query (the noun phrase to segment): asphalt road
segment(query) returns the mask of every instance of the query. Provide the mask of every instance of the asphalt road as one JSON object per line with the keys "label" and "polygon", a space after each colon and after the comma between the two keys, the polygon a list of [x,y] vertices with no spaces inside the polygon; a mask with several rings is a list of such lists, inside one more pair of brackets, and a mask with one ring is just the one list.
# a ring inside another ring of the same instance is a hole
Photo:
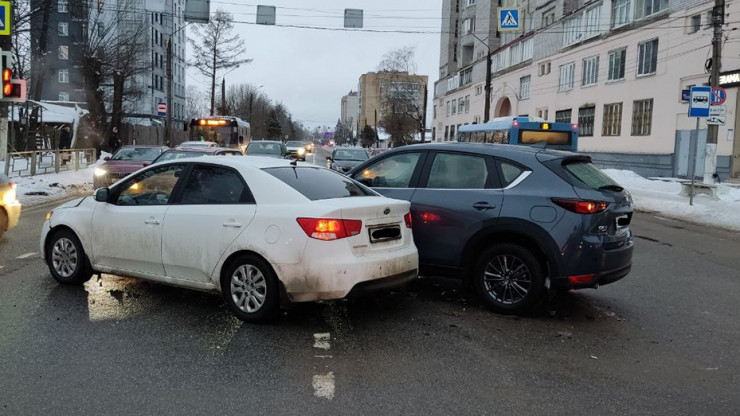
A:
{"label": "asphalt road", "polygon": [[567,293],[531,317],[515,318],[489,313],[453,279],[422,278],[407,290],[348,302],[342,301],[298,305],[271,325],[247,325],[233,318],[218,296],[107,275],[76,288],[56,285],[38,254],[38,234],[47,206],[24,211],[20,225],[0,239],[0,415],[203,414],[335,414],[648,415],[736,415],[740,410],[740,307],[740,239],[735,234],[637,213],[633,222],[636,244],[633,272],[624,280],[599,289]]}

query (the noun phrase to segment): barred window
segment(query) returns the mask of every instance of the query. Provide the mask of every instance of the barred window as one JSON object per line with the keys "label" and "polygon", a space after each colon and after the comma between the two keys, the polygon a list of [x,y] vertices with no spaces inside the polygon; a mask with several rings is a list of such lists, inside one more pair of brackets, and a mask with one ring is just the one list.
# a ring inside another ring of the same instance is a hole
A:
{"label": "barred window", "polygon": [[593,136],[594,130],[595,106],[588,106],[579,108],[578,118],[579,136],[585,137],[589,136]]}
{"label": "barred window", "polygon": [[651,134],[651,130],[653,106],[653,99],[637,100],[633,102],[632,131],[632,136],[647,136]]}
{"label": "barred window", "polygon": [[604,104],[604,110],[602,136],[620,136],[621,132],[622,110],[622,103]]}
{"label": "barred window", "polygon": [[568,110],[562,110],[556,111],[555,122],[562,123],[571,123],[572,110],[570,109],[566,109]]}

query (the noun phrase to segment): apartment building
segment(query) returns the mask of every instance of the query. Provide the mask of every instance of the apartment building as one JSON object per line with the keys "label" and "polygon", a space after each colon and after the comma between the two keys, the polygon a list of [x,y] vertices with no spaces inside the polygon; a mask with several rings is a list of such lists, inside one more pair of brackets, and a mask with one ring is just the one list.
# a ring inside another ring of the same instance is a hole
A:
{"label": "apartment building", "polygon": [[395,92],[406,97],[412,97],[413,105],[419,112],[423,114],[425,87],[428,83],[428,76],[424,75],[410,74],[403,72],[369,72],[360,76],[358,87],[359,115],[356,122],[357,132],[361,132],[365,125],[375,128],[383,118],[385,106],[385,100]]}
{"label": "apartment building", "polygon": [[[490,118],[513,115],[542,117],[547,120],[577,123],[579,130],[579,151],[588,153],[603,167],[628,168],[649,176],[684,176],[689,173],[689,140],[697,120],[688,118],[688,105],[683,92],[694,85],[708,84],[707,60],[711,55],[711,12],[715,1],[691,0],[610,0],[586,2],[582,0],[536,0],[518,3],[502,1],[503,6],[523,8],[523,30],[518,33],[499,34],[500,45],[492,47]],[[435,141],[456,140],[456,132],[460,125],[481,122],[484,118],[486,60],[484,56],[465,66],[452,67],[456,71],[451,73],[442,61],[440,67],[440,79],[435,86]],[[735,133],[740,126],[740,118],[736,116],[740,98],[733,73],[740,73],[740,35],[731,29],[740,23],[740,4],[727,2],[724,19],[725,42],[722,57],[722,69],[727,90],[726,125],[719,128],[718,151],[718,173],[724,177],[740,175],[740,140],[735,140]],[[701,119],[696,172],[703,172],[706,123]],[[491,6],[491,1],[473,0],[473,4],[462,8],[457,15]],[[476,19],[488,22],[489,27],[494,27],[496,13],[476,14]],[[440,56],[448,54],[450,40],[442,36]],[[443,9],[443,29],[449,13]],[[462,53],[459,47],[456,59],[462,60]],[[462,46],[462,36],[456,42]]]}
{"label": "apartment building", "polygon": [[354,129],[356,128],[358,117],[359,119],[359,93],[355,91],[351,91],[341,99],[341,107],[340,120],[343,125],[350,126]]}

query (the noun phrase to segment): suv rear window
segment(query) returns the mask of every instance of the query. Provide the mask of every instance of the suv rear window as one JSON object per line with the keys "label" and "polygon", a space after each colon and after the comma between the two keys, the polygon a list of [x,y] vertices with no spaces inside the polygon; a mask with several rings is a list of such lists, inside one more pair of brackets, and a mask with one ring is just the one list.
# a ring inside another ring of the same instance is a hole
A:
{"label": "suv rear window", "polygon": [[372,196],[376,196],[376,193],[351,179],[338,173],[325,169],[306,167],[280,167],[263,169],[265,172],[273,176],[287,184],[310,200],[318,200],[351,197]]}
{"label": "suv rear window", "polygon": [[622,187],[614,181],[606,174],[591,163],[589,162],[580,161],[576,162],[566,163],[563,166],[568,173],[579,182],[590,188],[599,190],[608,189],[616,190],[617,188],[622,189]]}

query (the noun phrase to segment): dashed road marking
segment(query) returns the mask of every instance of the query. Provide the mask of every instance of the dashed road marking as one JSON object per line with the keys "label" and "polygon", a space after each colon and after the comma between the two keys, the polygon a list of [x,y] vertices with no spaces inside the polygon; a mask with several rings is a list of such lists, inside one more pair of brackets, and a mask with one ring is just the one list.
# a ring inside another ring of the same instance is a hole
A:
{"label": "dashed road marking", "polygon": [[313,347],[319,349],[328,350],[331,348],[330,341],[331,337],[329,333],[314,333],[314,343]]}
{"label": "dashed road marking", "polygon": [[331,371],[325,374],[314,375],[312,384],[314,391],[314,395],[319,398],[324,398],[330,400],[334,399],[335,389],[335,382],[334,373]]}
{"label": "dashed road marking", "polygon": [[16,259],[24,259],[32,257],[38,254],[37,252],[29,252],[16,257]]}

